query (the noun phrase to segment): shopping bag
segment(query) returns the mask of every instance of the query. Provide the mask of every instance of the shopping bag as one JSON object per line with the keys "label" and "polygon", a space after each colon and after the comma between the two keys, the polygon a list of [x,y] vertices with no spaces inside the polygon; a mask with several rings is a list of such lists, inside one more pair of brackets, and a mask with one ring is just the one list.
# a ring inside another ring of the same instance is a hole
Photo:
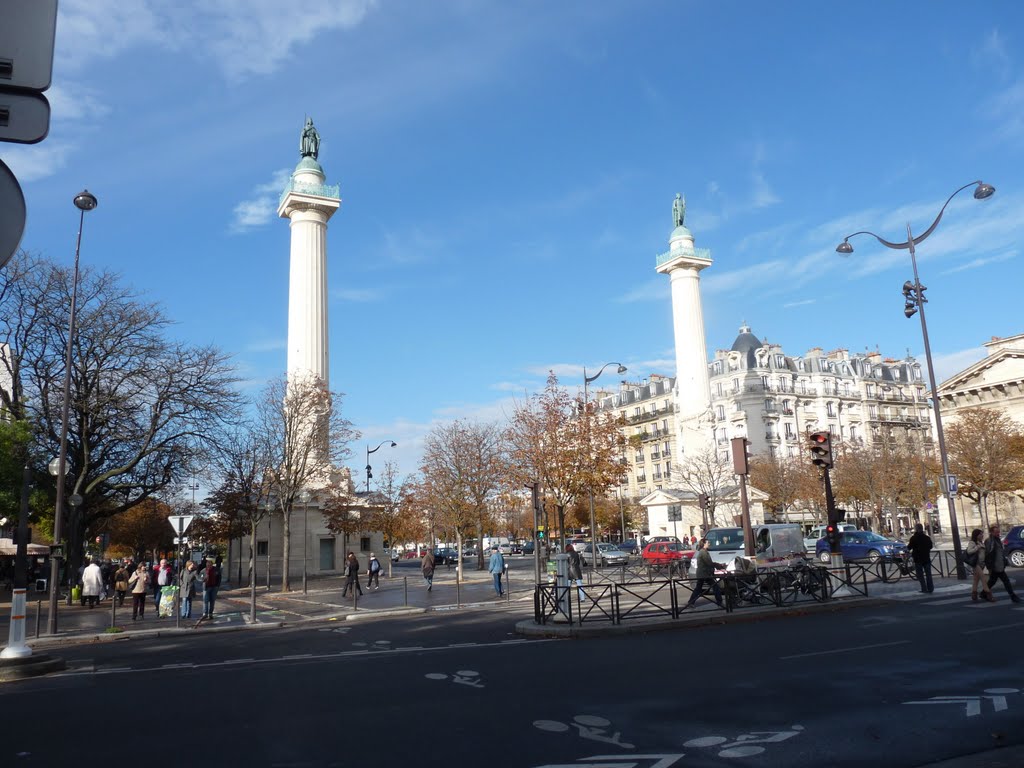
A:
{"label": "shopping bag", "polygon": [[159,617],[173,617],[175,602],[178,592],[178,587],[163,587],[161,594],[159,606]]}
{"label": "shopping bag", "polygon": [[78,586],[73,586],[71,591],[72,595],[72,602],[77,602],[81,601],[82,597],[82,588]]}

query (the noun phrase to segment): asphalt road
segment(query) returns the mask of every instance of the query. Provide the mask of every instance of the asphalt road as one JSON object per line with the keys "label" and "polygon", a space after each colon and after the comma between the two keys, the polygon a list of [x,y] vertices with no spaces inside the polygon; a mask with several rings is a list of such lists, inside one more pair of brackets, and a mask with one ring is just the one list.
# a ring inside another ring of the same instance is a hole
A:
{"label": "asphalt road", "polygon": [[985,755],[965,766],[1024,763],[1024,677],[1015,658],[1024,636],[1024,611],[1004,598],[996,605],[970,603],[962,584],[928,596],[913,594],[875,606],[655,633],[580,640],[525,640],[513,635],[513,625],[530,607],[496,603],[479,610],[353,621],[325,621],[299,627],[78,646],[59,651],[71,668],[63,675],[0,685],[0,702],[9,728],[0,750],[0,765],[62,765],[74,759],[137,761],[156,754],[186,754],[222,765],[319,767],[373,765],[405,759],[427,767],[478,758],[487,768],[541,766],[653,767],[723,765],[919,766],[967,755]]}

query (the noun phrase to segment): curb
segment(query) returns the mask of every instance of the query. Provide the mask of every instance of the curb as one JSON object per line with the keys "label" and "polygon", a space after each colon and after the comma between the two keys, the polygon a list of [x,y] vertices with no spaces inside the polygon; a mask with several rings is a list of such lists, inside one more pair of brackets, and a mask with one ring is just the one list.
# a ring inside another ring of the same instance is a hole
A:
{"label": "curb", "polygon": [[723,611],[710,611],[706,615],[690,614],[683,618],[672,620],[656,618],[638,620],[632,623],[615,625],[603,622],[593,622],[587,625],[559,623],[555,624],[538,624],[531,618],[515,623],[515,632],[525,637],[558,638],[572,638],[581,639],[608,636],[618,636],[663,631],[684,630],[709,626],[752,621],[760,621],[768,618],[840,611],[853,607],[860,607],[883,604],[884,598],[867,597],[863,598],[851,598],[829,603],[817,602],[790,608],[747,609],[730,613]]}
{"label": "curb", "polygon": [[10,659],[3,659],[0,663],[0,682],[10,682],[44,675],[63,670],[67,667],[64,660],[47,654],[34,654],[30,656]]}

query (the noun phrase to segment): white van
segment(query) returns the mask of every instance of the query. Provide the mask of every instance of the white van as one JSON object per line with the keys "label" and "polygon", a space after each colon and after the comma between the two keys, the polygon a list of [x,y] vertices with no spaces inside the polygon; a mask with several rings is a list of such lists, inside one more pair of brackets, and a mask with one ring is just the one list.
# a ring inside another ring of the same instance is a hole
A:
{"label": "white van", "polygon": [[[817,541],[824,537],[826,533],[827,525],[823,524],[812,527],[804,539],[804,543],[806,550],[813,553],[817,545]],[[856,531],[856,526],[849,523],[838,523],[837,527],[840,532],[852,531]]]}
{"label": "white van", "polygon": [[[787,567],[795,560],[807,556],[800,524],[764,524],[752,526],[754,541],[754,559],[756,566]],[[728,571],[735,570],[734,562],[737,557],[744,557],[744,533],[742,528],[713,528],[706,534],[709,544],[708,548],[713,561],[726,564]]]}

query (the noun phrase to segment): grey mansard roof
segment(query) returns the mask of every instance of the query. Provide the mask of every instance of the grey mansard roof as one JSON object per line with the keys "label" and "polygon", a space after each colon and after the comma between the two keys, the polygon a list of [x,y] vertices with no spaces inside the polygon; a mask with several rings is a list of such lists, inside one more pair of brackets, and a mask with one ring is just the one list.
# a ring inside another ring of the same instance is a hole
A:
{"label": "grey mansard roof", "polygon": [[739,334],[732,345],[731,351],[740,353],[744,355],[747,369],[756,367],[756,362],[755,351],[763,346],[762,342],[753,334],[747,325],[741,326]]}

